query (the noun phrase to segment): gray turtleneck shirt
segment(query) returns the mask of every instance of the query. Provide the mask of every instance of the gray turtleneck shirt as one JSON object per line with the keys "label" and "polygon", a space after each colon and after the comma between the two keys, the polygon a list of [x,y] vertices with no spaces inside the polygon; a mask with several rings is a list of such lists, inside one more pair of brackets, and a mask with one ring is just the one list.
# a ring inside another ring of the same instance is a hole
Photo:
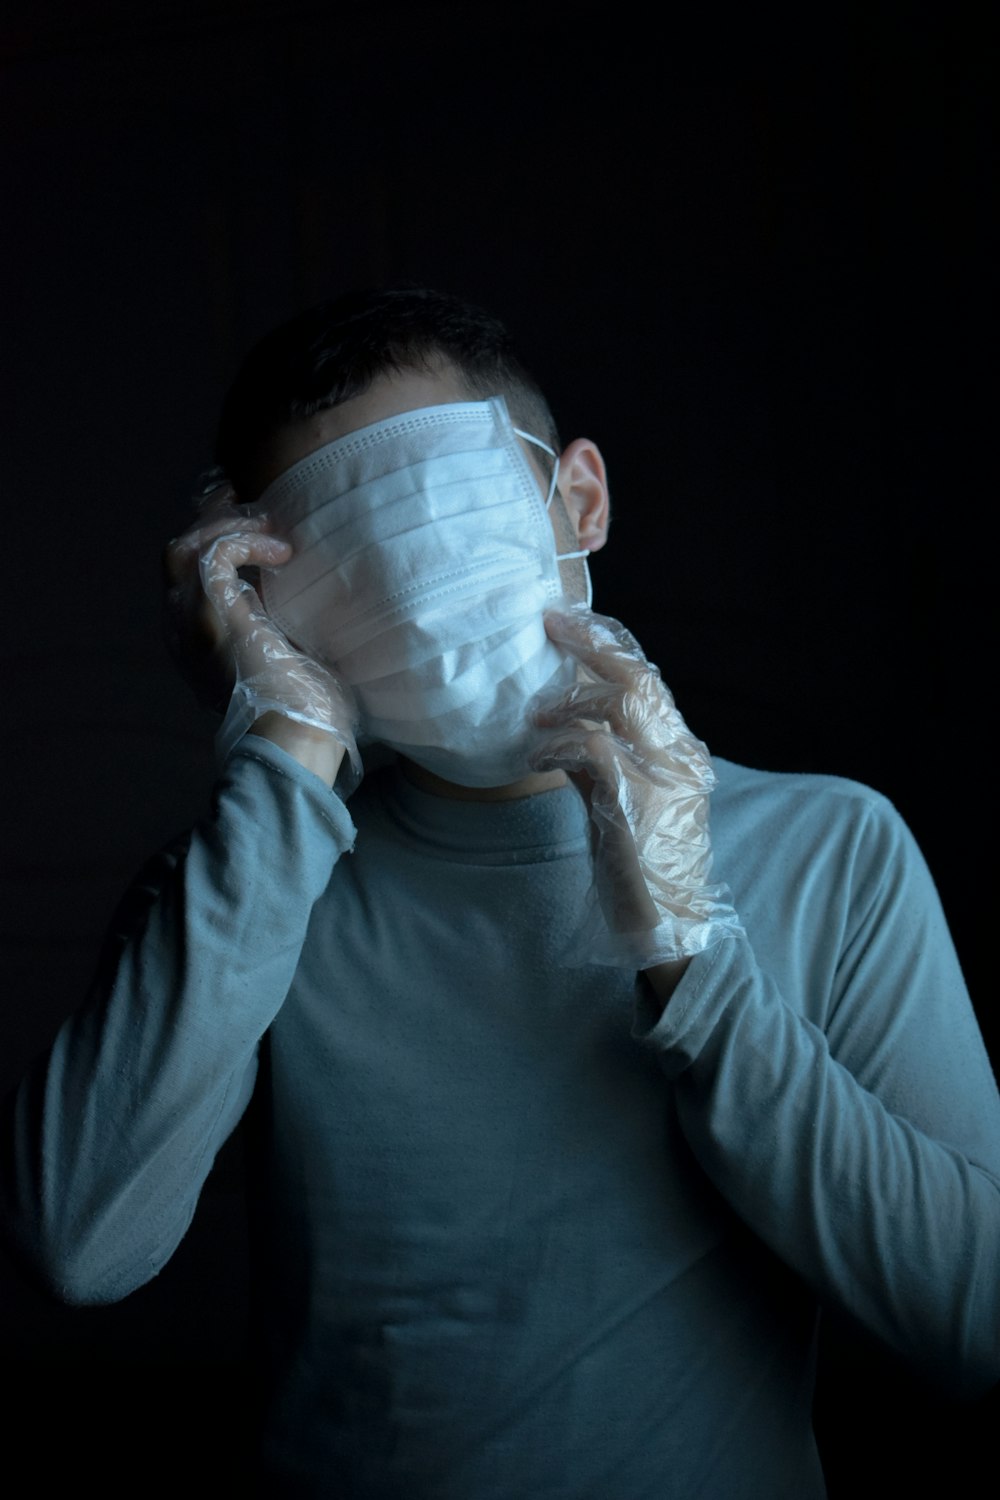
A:
{"label": "gray turtleneck shirt", "polygon": [[3,1184],[15,1243],[60,1297],[79,1304],[117,1300],[158,1272],[186,1231],[214,1156],[252,1101],[256,1290],[271,1391],[261,1462],[276,1496],[361,1500],[629,1500],[820,1496],[825,1492],[810,1423],[817,1310],[832,1304],[953,1391],[979,1394],[1000,1377],[1000,1101],[934,887],[907,827],[878,793],[838,778],[760,773],[719,760],[712,809],[714,876],[728,883],[744,927],[693,960],[662,1015],[640,974],[563,961],[591,881],[585,806],[572,787],[502,804],[447,801],[415,788],[392,766],[368,778],[348,805],[279,749],[251,736],[230,757],[205,820],[149,866],[123,903],[89,998],[21,1086],[5,1130]]}

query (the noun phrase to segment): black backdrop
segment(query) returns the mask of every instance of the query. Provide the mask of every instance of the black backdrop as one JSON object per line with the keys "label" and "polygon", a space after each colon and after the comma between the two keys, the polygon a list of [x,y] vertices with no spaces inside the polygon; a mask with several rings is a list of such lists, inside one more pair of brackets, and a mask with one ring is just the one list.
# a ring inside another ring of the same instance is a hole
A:
{"label": "black backdrop", "polygon": [[[689,722],[716,752],[756,766],[849,774],[888,793],[912,826],[936,876],[990,1049],[999,1044],[984,939],[993,909],[983,848],[989,781],[985,431],[991,430],[990,61],[983,34],[961,12],[932,22],[890,7],[843,7],[808,28],[717,11],[697,31],[667,15],[654,35],[636,12],[561,2],[504,10],[446,5],[161,4],[8,5],[2,35],[3,448],[7,832],[3,871],[3,1085],[11,1084],[80,997],[115,898],[146,854],[200,813],[211,777],[211,725],[174,675],[159,638],[159,558],[164,540],[187,524],[190,483],[209,458],[218,400],[249,342],[300,305],[356,284],[405,275],[470,295],[504,315],[551,398],[564,436],[594,436],[608,459],[615,513],[610,545],[593,563],[596,607],[625,619],[663,670]],[[136,1444],[155,1455],[159,1475],[184,1474],[203,1436],[211,1445],[197,1472],[227,1475],[245,1445],[245,1256],[238,1138],[221,1157],[186,1242],[158,1281],[117,1307],[76,1313],[48,1305],[3,1262],[4,1356],[17,1393],[7,1454],[32,1460],[40,1477],[91,1476],[125,1494]],[[968,1495],[996,1402],[953,1410],[839,1335],[829,1339],[817,1412],[833,1495],[855,1482],[938,1476]]]}

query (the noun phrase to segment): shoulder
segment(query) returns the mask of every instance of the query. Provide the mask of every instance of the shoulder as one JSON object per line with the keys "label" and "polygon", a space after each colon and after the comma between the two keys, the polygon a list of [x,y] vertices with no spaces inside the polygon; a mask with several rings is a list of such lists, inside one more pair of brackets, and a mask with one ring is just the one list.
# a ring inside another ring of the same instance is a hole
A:
{"label": "shoulder", "polygon": [[866,828],[898,832],[905,830],[903,819],[887,796],[866,784],[847,778],[822,773],[769,771],[751,768],[714,756],[711,761],[718,780],[712,799],[713,825],[717,830],[730,827],[761,835],[770,830],[777,832],[820,835],[844,834]]}
{"label": "shoulder", "polygon": [[892,880],[915,878],[922,884],[928,879],[925,863],[909,828],[889,798],[874,788],[853,779],[818,773],[761,771],[719,758],[712,758],[718,782],[712,798],[713,843],[725,863],[757,873],[782,871],[790,881],[805,881],[816,894],[823,873],[841,890],[851,886],[857,899],[872,899],[874,888]]}
{"label": "shoulder", "polygon": [[763,770],[745,766],[714,755],[711,761],[718,780],[714,801],[737,807],[751,807],[759,811],[800,807],[850,816],[867,810],[879,815],[898,816],[888,798],[870,786],[852,779],[823,773]]}

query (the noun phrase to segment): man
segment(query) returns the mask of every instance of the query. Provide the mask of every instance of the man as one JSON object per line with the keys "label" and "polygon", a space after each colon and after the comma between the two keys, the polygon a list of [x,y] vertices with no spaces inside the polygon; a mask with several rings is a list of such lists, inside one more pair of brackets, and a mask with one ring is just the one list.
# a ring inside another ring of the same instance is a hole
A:
{"label": "man", "polygon": [[585,438],[560,450],[546,405],[494,319],[447,296],[408,291],[362,294],[317,309],[265,339],[250,356],[225,405],[218,451],[228,482],[168,553],[174,640],[203,692],[225,709],[223,766],[208,817],[153,865],[125,903],[89,1000],[19,1091],[4,1182],[17,1244],[60,1296],[83,1303],[118,1299],[159,1271],[186,1230],[214,1155],[251,1104],[257,1299],[270,1381],[262,1460],[268,1491],[283,1496],[585,1497],[818,1496],[825,1492],[809,1421],[818,1308],[831,1305],[953,1391],[985,1392],[1000,1372],[1000,1102],[933,886],[907,829],[878,794],[835,778],[767,774],[708,759],[628,631],[589,610],[585,555],[606,541],[609,499],[601,453]]}

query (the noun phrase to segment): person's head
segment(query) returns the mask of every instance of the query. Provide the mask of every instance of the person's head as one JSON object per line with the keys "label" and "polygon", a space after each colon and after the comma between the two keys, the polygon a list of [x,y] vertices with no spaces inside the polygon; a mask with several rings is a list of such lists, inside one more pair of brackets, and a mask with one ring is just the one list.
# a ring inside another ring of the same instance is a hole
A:
{"label": "person's head", "polygon": [[491,314],[455,296],[420,287],[362,289],[319,304],[265,335],[249,353],[224,401],[216,444],[216,460],[242,500],[253,501],[263,473],[271,470],[267,451],[276,433],[364,394],[383,377],[412,373],[434,374],[449,369],[457,378],[460,399],[483,400],[495,395],[503,395],[515,425],[542,439],[559,452],[559,436],[550,408],[536,381],[519,360],[505,326]]}
{"label": "person's head", "polygon": [[[406,287],[359,290],[310,308],[263,337],[250,351],[225,399],[216,442],[217,476],[229,480],[239,501],[252,505],[273,480],[307,454],[347,433],[405,411],[438,404],[503,396],[514,424],[560,452],[560,440],[551,410],[538,384],[519,359],[506,327],[493,315],[456,296],[424,288]],[[560,551],[603,546],[608,522],[607,486],[601,454],[589,439],[577,439],[561,452],[557,498],[549,513]],[[570,597],[583,598],[585,575],[578,564],[563,564],[564,583]],[[551,461],[533,445],[524,448],[545,489],[551,474]]]}
{"label": "person's head", "polygon": [[[342,674],[358,696],[364,732],[451,786],[541,790],[526,769],[532,734],[526,703],[567,669],[567,660],[545,636],[542,614],[558,583],[571,603],[590,599],[584,555],[604,545],[609,504],[602,458],[590,439],[579,438],[562,450],[549,406],[498,319],[453,296],[416,287],[355,292],[307,311],[263,338],[249,354],[224,403],[216,455],[237,501],[287,535],[295,550],[285,566],[259,579],[265,604],[293,643]],[[555,545],[550,553],[540,509],[526,488],[523,457],[540,492]],[[393,419],[443,406],[445,412],[397,423]],[[558,455],[558,469],[527,435]],[[511,425],[519,435],[522,456],[511,447]],[[347,527],[351,539],[342,557],[338,541]],[[458,435],[458,447],[449,455],[446,432]],[[502,397],[507,413],[484,403]],[[413,488],[397,494],[400,473]]]}

